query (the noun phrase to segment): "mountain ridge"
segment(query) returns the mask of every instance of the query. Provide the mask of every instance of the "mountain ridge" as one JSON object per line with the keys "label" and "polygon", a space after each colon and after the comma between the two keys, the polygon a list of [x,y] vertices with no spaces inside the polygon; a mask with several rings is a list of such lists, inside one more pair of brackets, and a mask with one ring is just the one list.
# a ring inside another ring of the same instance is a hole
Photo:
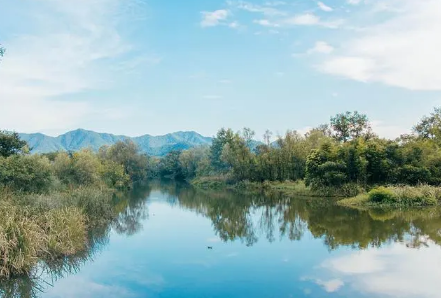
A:
{"label": "mountain ridge", "polygon": [[65,133],[55,137],[50,136],[40,133],[19,133],[20,137],[27,142],[31,148],[31,153],[46,153],[58,151],[77,151],[86,148],[90,148],[96,151],[102,146],[115,144],[116,142],[128,139],[133,140],[139,147],[142,152],[152,156],[163,156],[173,150],[183,150],[201,146],[207,146],[211,144],[213,138],[204,136],[194,131],[179,131],[158,136],[147,134],[140,136],[132,137],[121,135],[116,135],[108,133],[100,133],[90,130],[80,128]]}

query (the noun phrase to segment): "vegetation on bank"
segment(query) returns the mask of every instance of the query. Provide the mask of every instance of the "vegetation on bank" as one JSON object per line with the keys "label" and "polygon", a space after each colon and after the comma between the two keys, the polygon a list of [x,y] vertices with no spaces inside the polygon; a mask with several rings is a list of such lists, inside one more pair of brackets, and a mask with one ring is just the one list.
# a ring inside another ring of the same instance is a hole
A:
{"label": "vegetation on bank", "polygon": [[0,132],[0,215],[0,278],[25,275],[41,260],[56,260],[71,256],[87,249],[88,245],[87,236],[92,229],[109,223],[116,216],[112,203],[112,193],[118,189],[128,189],[132,183],[146,178],[148,161],[147,157],[139,153],[135,145],[131,141],[120,142],[110,147],[103,147],[97,154],[88,149],[72,153],[60,152],[42,155],[28,155],[29,149],[16,133]]}
{"label": "vegetation on bank", "polygon": [[366,193],[361,194],[355,197],[344,199],[339,201],[338,204],[343,206],[358,207],[356,206],[376,207],[387,206],[410,207],[435,206],[441,201],[441,188],[427,185],[421,185],[416,187],[408,186],[399,186],[383,187],[383,186],[375,188]]}
{"label": "vegetation on bank", "polygon": [[[330,123],[315,128],[303,135],[295,131],[289,131],[283,136],[279,136],[275,142],[270,142],[272,134],[267,131],[263,138],[265,143],[255,144],[253,131],[246,129],[235,134],[231,129],[221,129],[213,140],[212,147],[170,152],[166,157],[154,163],[152,171],[156,176],[174,179],[191,181],[195,186],[205,188],[241,188],[246,187],[278,189],[294,195],[354,197],[378,186],[392,186],[396,188],[401,185],[414,186],[425,184],[439,188],[441,180],[441,108],[437,108],[431,115],[424,117],[414,126],[412,135],[403,135],[394,140],[380,138],[372,130],[367,116],[354,112],[348,112],[332,117]],[[392,204],[408,204],[406,200],[395,200]]]}

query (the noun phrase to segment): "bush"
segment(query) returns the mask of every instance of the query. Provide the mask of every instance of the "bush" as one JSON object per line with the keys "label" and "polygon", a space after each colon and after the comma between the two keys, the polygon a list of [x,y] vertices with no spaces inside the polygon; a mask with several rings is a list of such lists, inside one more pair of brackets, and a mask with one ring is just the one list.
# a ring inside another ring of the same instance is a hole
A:
{"label": "bush", "polygon": [[17,191],[34,192],[45,192],[49,189],[53,180],[52,175],[51,166],[48,159],[37,155],[28,156],[14,155],[7,158],[0,158],[0,185],[5,186]]}
{"label": "bush", "polygon": [[405,186],[393,187],[392,190],[397,198],[401,205],[410,206],[427,206],[436,205],[441,198],[441,191],[439,188],[423,185],[424,186],[413,187],[409,186]]}
{"label": "bush", "polygon": [[397,201],[395,196],[393,192],[390,190],[384,187],[377,187],[379,188],[372,189],[368,194],[369,201],[373,202],[374,203],[394,203]]}

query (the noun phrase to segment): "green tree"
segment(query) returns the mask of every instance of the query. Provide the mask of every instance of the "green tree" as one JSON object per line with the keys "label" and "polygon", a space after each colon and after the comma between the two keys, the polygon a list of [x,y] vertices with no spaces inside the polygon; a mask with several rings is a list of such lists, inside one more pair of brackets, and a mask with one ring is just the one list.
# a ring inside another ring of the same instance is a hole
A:
{"label": "green tree", "polygon": [[179,151],[175,150],[168,153],[165,157],[160,160],[159,166],[160,176],[166,178],[178,180],[181,180],[185,178],[181,164],[180,159],[181,151]]}
{"label": "green tree", "polygon": [[27,153],[29,150],[25,141],[21,140],[17,132],[12,132],[0,131],[0,156],[3,157],[8,157],[12,155]]}
{"label": "green tree", "polygon": [[348,112],[337,115],[331,118],[331,126],[333,133],[334,138],[340,142],[344,142],[361,137],[372,137],[371,127],[367,116],[363,114],[359,114],[356,110],[355,112]]}
{"label": "green tree", "polygon": [[210,150],[210,159],[213,169],[219,172],[226,172],[229,166],[222,158],[222,153],[226,144],[230,144],[233,140],[235,133],[230,129],[227,130],[223,128],[218,131],[218,132],[215,138],[213,138],[212,144]]}
{"label": "green tree", "polygon": [[193,148],[188,150],[182,151],[179,157],[180,166],[182,167],[182,173],[186,180],[194,178],[197,174],[198,169],[201,165],[202,160],[207,159],[209,154],[209,148]]}
{"label": "green tree", "polygon": [[441,108],[435,108],[433,112],[428,116],[424,116],[418,124],[414,126],[413,130],[419,138],[435,140],[439,143],[441,142]]}
{"label": "green tree", "polygon": [[147,175],[147,166],[149,162],[147,156],[139,152],[139,148],[133,141],[129,140],[120,141],[113,145],[109,147],[105,146],[100,148],[99,155],[102,159],[107,159],[119,164],[123,165],[125,174],[129,175],[132,181],[140,181],[146,179]]}
{"label": "green tree", "polygon": [[48,159],[37,155],[28,155],[24,156],[18,155],[12,155],[6,158],[0,156],[0,185],[6,186],[18,191],[33,192],[44,192],[50,189],[52,181],[52,171],[50,163]]}

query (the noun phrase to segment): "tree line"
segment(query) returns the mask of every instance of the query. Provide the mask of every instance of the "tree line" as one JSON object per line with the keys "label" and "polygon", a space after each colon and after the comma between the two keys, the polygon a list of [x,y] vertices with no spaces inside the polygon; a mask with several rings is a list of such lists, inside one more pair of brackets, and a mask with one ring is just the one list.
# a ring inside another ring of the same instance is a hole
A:
{"label": "tree line", "polygon": [[415,185],[420,184],[441,185],[441,108],[435,108],[431,114],[422,118],[414,127],[412,134],[402,135],[394,140],[381,138],[374,133],[367,116],[356,111],[339,114],[331,118],[329,123],[310,130],[305,135],[295,131],[287,131],[284,136],[279,136],[275,142],[271,142],[272,133],[267,131],[263,137],[264,143],[254,141],[254,132],[247,128],[238,132],[222,128],[214,138],[210,147],[171,152],[164,158],[153,163],[152,173],[160,177],[189,180],[202,177],[209,177],[232,183],[244,181],[256,182],[273,181],[292,181],[303,180],[313,189],[340,188],[348,186],[367,188],[371,186],[397,184]]}
{"label": "tree line", "polygon": [[368,117],[357,112],[346,112],[332,117],[329,123],[312,129],[305,134],[288,130],[284,136],[278,136],[276,141],[271,142],[272,133],[268,131],[263,136],[264,143],[255,141],[255,133],[247,128],[235,133],[230,129],[220,129],[209,147],[199,147],[181,151],[172,151],[162,158],[154,158],[141,153],[135,144],[129,140],[119,142],[112,146],[104,146],[97,152],[87,149],[76,152],[60,152],[38,155],[30,155],[28,145],[18,137],[17,133],[0,132],[0,185],[31,192],[48,190],[52,187],[103,184],[113,188],[127,188],[132,182],[153,178],[165,178],[188,181],[203,177],[233,184],[238,182],[293,181],[303,180],[313,189],[356,187],[369,188],[370,186],[398,184],[415,185],[420,184],[441,185],[441,108],[436,108],[429,116],[425,116],[414,126],[412,134],[401,136],[394,140],[380,138],[373,132]]}
{"label": "tree line", "polygon": [[121,189],[129,188],[133,182],[147,179],[149,159],[146,155],[140,153],[136,145],[129,140],[119,142],[114,145],[101,147],[98,153],[86,148],[76,152],[57,152],[45,154],[29,154],[30,150],[26,142],[20,139],[18,134],[4,131],[0,133],[0,187],[5,187],[13,191],[19,191],[39,193],[54,190],[60,190],[82,186],[105,186],[110,188]]}

